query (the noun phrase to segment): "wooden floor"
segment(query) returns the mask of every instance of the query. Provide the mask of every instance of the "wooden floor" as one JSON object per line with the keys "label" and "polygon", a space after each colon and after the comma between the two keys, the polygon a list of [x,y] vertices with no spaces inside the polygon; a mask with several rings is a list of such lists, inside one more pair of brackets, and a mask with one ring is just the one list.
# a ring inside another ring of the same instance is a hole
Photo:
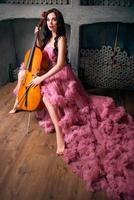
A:
{"label": "wooden floor", "polygon": [[[8,113],[12,106],[14,101],[14,97],[12,93],[15,83],[10,83],[0,89],[0,157],[0,200],[106,200],[108,199],[105,194],[101,193],[90,193],[86,191],[83,181],[74,174],[71,171],[61,158],[56,156],[56,149],[55,134],[48,135],[44,134],[38,124],[34,113],[31,113],[30,132],[28,135],[26,130],[28,118],[28,112],[19,112],[13,115],[9,114]],[[134,110],[133,105],[134,95],[124,95],[123,101],[128,111],[133,114]]]}

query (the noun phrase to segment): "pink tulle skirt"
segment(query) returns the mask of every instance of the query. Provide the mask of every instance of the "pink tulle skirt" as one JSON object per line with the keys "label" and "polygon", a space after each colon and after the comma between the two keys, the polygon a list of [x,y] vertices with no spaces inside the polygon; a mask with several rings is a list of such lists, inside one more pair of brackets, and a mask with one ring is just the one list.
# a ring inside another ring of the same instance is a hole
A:
{"label": "pink tulle skirt", "polygon": [[[106,192],[109,197],[114,200],[134,200],[134,122],[132,117],[127,113],[123,107],[117,107],[112,98],[108,97],[88,95],[77,78],[67,64],[57,73],[43,82],[41,89],[42,96],[45,96],[49,102],[57,108],[60,119],[59,122],[65,142],[66,146],[64,153],[63,158],[69,165],[73,171],[83,179],[86,183],[87,188],[91,191],[98,191],[102,190]],[[44,110],[38,112],[37,116],[41,127],[43,128],[46,133],[50,133],[54,131],[54,127],[47,111],[45,107]]]}

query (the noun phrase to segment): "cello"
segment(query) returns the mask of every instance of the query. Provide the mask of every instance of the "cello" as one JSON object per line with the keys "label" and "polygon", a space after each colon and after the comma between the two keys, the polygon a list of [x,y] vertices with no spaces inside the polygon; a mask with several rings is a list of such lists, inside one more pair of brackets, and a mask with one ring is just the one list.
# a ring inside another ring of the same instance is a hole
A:
{"label": "cello", "polygon": [[[36,41],[38,32],[37,34],[36,32],[34,39],[33,44],[31,49],[28,49],[24,57],[24,62],[25,76],[21,83],[17,96],[18,106],[21,110],[29,111],[33,111],[41,109],[44,105],[42,101],[41,93],[40,89],[40,85],[38,85],[35,87],[29,86],[29,84],[33,78],[39,74],[41,68],[42,56],[42,52],[40,48],[38,47],[36,47]],[[45,17],[45,12],[42,13],[42,19],[41,17],[40,21],[37,26],[39,28],[41,28],[43,24]]]}

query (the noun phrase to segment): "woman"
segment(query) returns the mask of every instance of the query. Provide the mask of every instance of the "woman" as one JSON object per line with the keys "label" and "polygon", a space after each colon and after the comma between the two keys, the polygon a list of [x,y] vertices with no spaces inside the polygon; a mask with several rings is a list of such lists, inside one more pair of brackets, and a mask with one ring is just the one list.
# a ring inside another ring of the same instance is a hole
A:
{"label": "woman", "polygon": [[[50,132],[54,126],[56,132],[57,146],[57,154],[63,154],[63,159],[70,165],[74,172],[83,178],[86,182],[89,189],[93,191],[96,190],[105,190],[114,200],[119,199],[134,199],[134,123],[132,117],[126,113],[123,107],[117,107],[112,99],[108,97],[94,96],[88,96],[81,84],[72,71],[68,63],[67,54],[67,47],[64,21],[61,13],[56,9],[50,9],[46,14],[44,29],[45,31],[45,39],[42,43],[38,34],[37,45],[41,47],[44,56],[49,61],[49,72],[35,78],[31,81],[30,85],[34,87],[39,84],[41,84],[41,91],[44,103],[47,109],[38,112],[38,117],[40,125],[48,132]],[[11,112],[14,113],[16,110],[16,105]],[[35,31],[39,31],[37,27]]]}
{"label": "woman", "polygon": [[[39,33],[38,35],[37,42],[37,46],[38,46],[43,49],[44,53],[44,55],[47,48],[50,53],[54,50],[55,54],[56,54],[55,58],[52,59],[53,63],[49,63],[49,66],[50,70],[45,74],[39,77],[39,76],[33,79],[29,85],[33,86],[34,87],[39,84],[40,84],[47,79],[59,71],[64,67],[67,67],[67,49],[64,20],[61,13],[57,10],[56,9],[52,9],[46,13],[45,26],[44,24],[45,35],[45,39],[42,44]],[[48,111],[54,125],[56,133],[57,143],[57,154],[60,155],[63,153],[64,149],[64,142],[62,133],[58,124],[59,118],[56,109],[56,107],[49,102],[47,98],[43,94],[43,101]],[[20,85],[21,81],[24,77],[25,73],[22,65],[18,78],[18,83],[16,88],[14,92],[16,93]],[[16,112],[17,106],[17,99],[16,101],[13,108],[9,113],[13,114],[14,113]],[[39,32],[38,27],[36,27],[35,32]]]}

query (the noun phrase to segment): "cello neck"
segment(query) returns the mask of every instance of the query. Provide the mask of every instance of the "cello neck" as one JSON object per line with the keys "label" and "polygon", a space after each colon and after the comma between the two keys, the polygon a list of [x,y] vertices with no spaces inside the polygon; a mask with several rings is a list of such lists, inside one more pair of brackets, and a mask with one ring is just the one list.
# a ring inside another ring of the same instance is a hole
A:
{"label": "cello neck", "polygon": [[[27,64],[26,69],[30,71],[30,68],[33,56],[36,44],[36,41],[38,33],[37,32],[34,36],[33,45],[32,43],[32,48],[30,50],[30,54]],[[42,15],[42,17],[39,22],[37,26],[39,28],[41,28],[44,22],[45,16],[45,12],[43,12]]]}
{"label": "cello neck", "polygon": [[30,71],[30,68],[33,56],[35,48],[36,41],[37,37],[37,32],[34,37],[33,44],[32,43],[32,48],[30,50],[30,54],[27,64],[26,69]]}

